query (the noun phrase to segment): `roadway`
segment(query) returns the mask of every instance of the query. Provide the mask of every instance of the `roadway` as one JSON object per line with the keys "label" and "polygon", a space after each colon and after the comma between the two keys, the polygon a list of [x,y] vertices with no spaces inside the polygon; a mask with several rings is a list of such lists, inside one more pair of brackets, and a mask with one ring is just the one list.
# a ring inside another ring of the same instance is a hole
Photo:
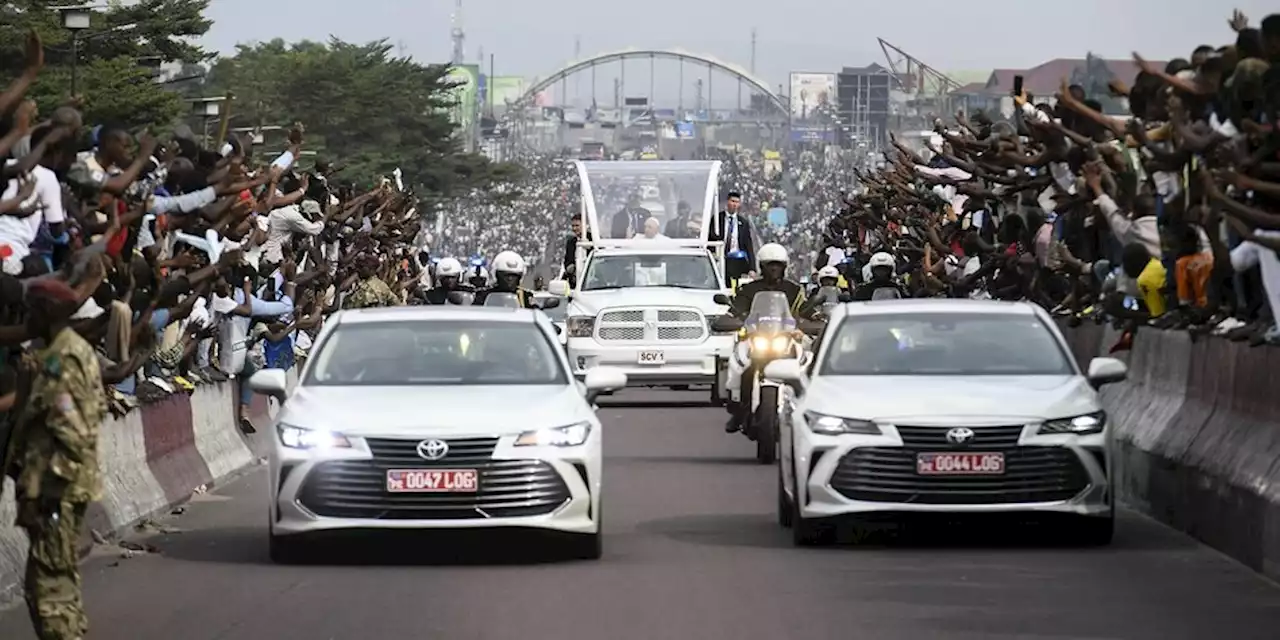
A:
{"label": "roadway", "polygon": [[[599,562],[545,562],[528,539],[484,536],[369,541],[376,554],[338,546],[326,566],[274,567],[265,556],[265,476],[262,468],[197,499],[142,541],[154,550],[125,559],[117,547],[98,548],[85,567],[85,587],[94,640],[137,640],[445,638],[450,640],[635,639],[647,640],[870,639],[1124,638],[1128,639],[1275,638],[1280,622],[1280,590],[1234,562],[1159,524],[1123,511],[1114,546],[1088,550],[1051,543],[1046,531],[1016,528],[997,535],[990,523],[934,523],[919,529],[879,532],[865,544],[798,550],[775,521],[775,470],[752,463],[747,441],[721,433],[722,411],[682,403],[705,395],[630,391],[602,401],[606,435],[606,551]],[[0,639],[34,639],[23,608],[0,614]],[[500,550],[496,558],[465,550],[480,544]]]}

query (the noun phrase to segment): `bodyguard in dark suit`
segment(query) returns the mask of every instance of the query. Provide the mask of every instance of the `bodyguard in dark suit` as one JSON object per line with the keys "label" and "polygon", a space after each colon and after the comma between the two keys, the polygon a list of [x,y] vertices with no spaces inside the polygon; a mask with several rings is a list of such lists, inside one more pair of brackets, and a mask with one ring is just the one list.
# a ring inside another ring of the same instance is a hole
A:
{"label": "bodyguard in dark suit", "polygon": [[729,192],[726,199],[725,209],[717,214],[717,224],[712,227],[709,234],[709,241],[725,241],[725,278],[732,283],[755,269],[755,251],[752,228],[748,219],[740,213],[741,194],[737,192]]}

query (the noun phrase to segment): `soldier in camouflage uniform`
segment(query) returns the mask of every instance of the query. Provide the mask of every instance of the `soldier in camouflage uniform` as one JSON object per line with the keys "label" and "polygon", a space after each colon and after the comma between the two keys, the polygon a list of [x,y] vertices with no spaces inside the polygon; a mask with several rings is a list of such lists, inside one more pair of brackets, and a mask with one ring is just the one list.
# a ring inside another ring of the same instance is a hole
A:
{"label": "soldier in camouflage uniform", "polygon": [[402,304],[400,296],[396,295],[387,284],[377,277],[378,258],[371,255],[365,255],[360,258],[358,269],[360,280],[355,286],[354,290],[344,299],[343,309],[357,309],[374,307],[395,306]]}
{"label": "soldier in camouflage uniform", "polygon": [[67,324],[78,306],[75,292],[63,281],[47,278],[32,282],[26,294],[29,310],[27,322],[32,334],[41,338],[44,346],[33,353],[31,378],[5,458],[4,472],[17,480],[17,524],[26,530],[30,543],[24,586],[30,616],[38,637],[44,640],[82,639],[87,635],[88,621],[82,605],[77,546],[88,505],[102,496],[98,457],[98,437],[106,405],[98,362],[93,348]]}

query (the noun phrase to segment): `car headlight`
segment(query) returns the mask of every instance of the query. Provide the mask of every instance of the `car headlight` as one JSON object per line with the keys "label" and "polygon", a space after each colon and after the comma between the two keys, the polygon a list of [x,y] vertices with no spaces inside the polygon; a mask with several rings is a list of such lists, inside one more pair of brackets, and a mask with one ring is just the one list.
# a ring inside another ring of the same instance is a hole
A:
{"label": "car headlight", "polygon": [[304,450],[342,448],[351,448],[351,443],[346,436],[332,431],[307,429],[281,423],[277,427],[279,438],[282,445],[287,448]]}
{"label": "car headlight", "polygon": [[824,435],[858,434],[863,435],[880,435],[883,431],[874,423],[869,421],[829,416],[812,412],[805,412],[804,417],[809,427],[813,432]]}
{"label": "car headlight", "polygon": [[570,447],[582,445],[588,439],[591,429],[590,424],[583,422],[567,426],[527,431],[520,434],[515,441],[514,446],[541,446]]}
{"label": "car headlight", "polygon": [[1042,434],[1070,434],[1083,435],[1100,433],[1104,430],[1106,422],[1106,414],[1104,410],[1096,412],[1072,417],[1044,421],[1037,431]]}
{"label": "car headlight", "polygon": [[594,329],[595,318],[591,316],[576,316],[567,318],[566,325],[569,337],[573,337],[577,338],[584,337],[590,337]]}

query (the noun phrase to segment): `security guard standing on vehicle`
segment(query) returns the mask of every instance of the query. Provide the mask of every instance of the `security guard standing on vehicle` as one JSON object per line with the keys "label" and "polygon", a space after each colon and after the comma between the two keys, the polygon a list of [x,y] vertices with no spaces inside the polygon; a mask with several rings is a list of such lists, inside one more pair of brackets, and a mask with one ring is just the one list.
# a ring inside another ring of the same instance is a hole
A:
{"label": "security guard standing on vehicle", "polygon": [[39,337],[45,346],[35,351],[27,389],[4,460],[4,472],[16,480],[17,524],[26,530],[30,542],[24,586],[29,612],[37,636],[43,640],[82,639],[87,635],[88,623],[82,602],[77,545],[88,505],[102,496],[98,456],[98,438],[106,407],[96,351],[68,325],[79,304],[75,293],[68,284],[50,277],[30,283],[26,295],[29,311],[26,323],[32,335]]}
{"label": "security guard standing on vehicle", "polygon": [[776,243],[769,243],[760,248],[757,255],[762,277],[740,286],[733,296],[731,311],[737,317],[746,318],[750,311],[755,295],[763,291],[779,291],[785,294],[789,303],[791,312],[795,317],[800,317],[800,311],[805,299],[804,291],[802,285],[786,278],[786,271],[789,265],[789,255],[784,247]]}
{"label": "security guard standing on vehicle", "polygon": [[518,254],[512,251],[503,251],[496,256],[492,264],[495,282],[492,288],[478,292],[474,304],[483,306],[489,294],[498,293],[511,293],[516,294],[522,308],[533,308],[533,294],[519,286],[526,272],[525,260]]}

